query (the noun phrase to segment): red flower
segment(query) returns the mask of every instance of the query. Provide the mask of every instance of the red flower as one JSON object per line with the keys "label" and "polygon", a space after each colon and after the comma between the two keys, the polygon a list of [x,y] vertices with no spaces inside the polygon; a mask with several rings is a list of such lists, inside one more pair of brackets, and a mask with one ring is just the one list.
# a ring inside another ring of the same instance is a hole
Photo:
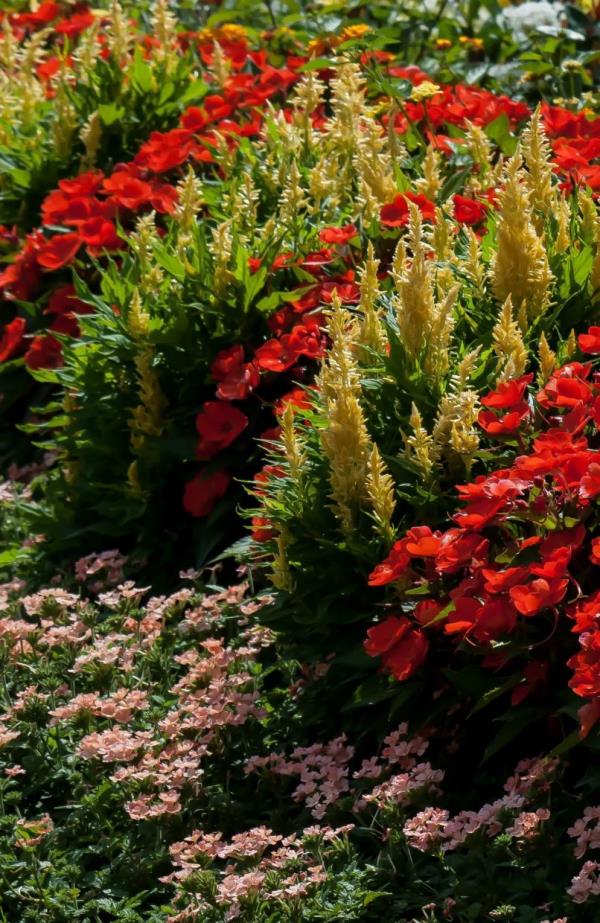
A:
{"label": "red flower", "polygon": [[494,391],[490,392],[480,400],[483,406],[498,410],[505,409],[511,409],[520,406],[527,386],[533,379],[533,374],[531,373],[518,378],[500,383]]}
{"label": "red flower", "polygon": [[0,340],[0,363],[5,362],[14,356],[19,350],[23,342],[26,325],[25,319],[20,317],[16,317],[6,324]]}
{"label": "red flower", "polygon": [[449,613],[444,625],[444,630],[446,634],[458,634],[465,635],[474,626],[478,614],[481,609],[481,604],[479,600],[471,597],[461,596],[454,600],[454,609]]}
{"label": "red flower", "polygon": [[429,642],[421,630],[410,627],[406,631],[401,641],[397,644],[386,654],[382,658],[383,665],[397,680],[402,681],[406,680],[418,670],[425,660],[429,647]]}
{"label": "red flower", "polygon": [[428,526],[416,526],[409,530],[406,535],[404,542],[404,546],[406,550],[411,556],[424,557],[435,557],[440,547],[441,535],[439,532],[433,533]]}
{"label": "red flower", "polygon": [[487,212],[487,204],[457,194],[453,196],[454,208],[454,215],[457,221],[463,224],[474,225],[478,224],[485,219]]}
{"label": "red flower", "polygon": [[382,656],[383,665],[399,680],[405,680],[417,670],[424,661],[429,646],[425,635],[418,629],[404,616],[389,616],[386,620],[370,628],[367,633],[367,638],[364,644],[365,651],[371,656]]}
{"label": "red flower", "polygon": [[494,437],[514,435],[518,431],[520,426],[524,419],[528,416],[529,408],[524,401],[513,410],[501,417],[497,417],[492,411],[480,411],[478,418],[478,425],[490,436]]}
{"label": "red flower", "polygon": [[114,250],[119,249],[124,246],[124,242],[118,235],[114,223],[101,217],[93,217],[80,223],[78,227],[79,232],[82,242],[86,244],[90,251],[101,251],[104,249]]}
{"label": "red flower", "polygon": [[236,345],[219,353],[211,366],[211,375],[219,384],[216,395],[223,400],[245,399],[249,394],[260,382],[260,374],[257,366],[254,362],[246,363],[244,359],[244,348],[240,345]]}
{"label": "red flower", "polygon": [[184,493],[183,502],[184,509],[192,515],[198,517],[207,516],[213,509],[217,501],[226,493],[231,480],[230,476],[223,469],[207,475],[204,471],[199,473],[190,481],[186,484]]}
{"label": "red flower", "polygon": [[321,351],[321,339],[317,332],[302,325],[296,325],[289,334],[285,334],[279,339],[273,339],[265,343],[256,350],[255,354],[257,363],[260,368],[268,371],[277,372],[285,371],[295,363],[300,355],[304,354],[312,358],[317,358]]}
{"label": "red flower", "polygon": [[367,638],[364,644],[364,649],[369,656],[379,656],[390,651],[393,646],[402,638],[405,633],[407,628],[411,626],[409,619],[403,616],[399,617],[391,615],[383,621],[378,623],[370,628],[367,632]]}
{"label": "red flower", "polygon": [[586,474],[582,478],[579,492],[581,497],[585,499],[592,499],[600,493],[600,464],[596,463],[590,464]]}
{"label": "red flower", "polygon": [[428,199],[422,194],[415,194],[408,192],[404,194],[398,194],[392,202],[382,207],[380,214],[380,218],[381,224],[387,227],[398,227],[406,225],[409,219],[409,200],[417,205],[421,212],[423,219],[427,221],[433,221],[435,216],[435,204]]}
{"label": "red flower", "polygon": [[506,506],[505,497],[483,499],[470,503],[465,509],[454,516],[455,521],[465,530],[470,530],[477,531],[489,525],[495,518]]}
{"label": "red flower", "polygon": [[58,368],[62,363],[62,344],[56,337],[52,336],[51,332],[57,333],[68,336],[75,337],[79,335],[79,327],[74,316],[70,314],[64,314],[57,317],[49,328],[49,333],[35,336],[24,357],[26,365],[33,370],[44,368]]}
{"label": "red flower", "polygon": [[96,20],[94,14],[88,10],[83,10],[70,16],[58,22],[54,27],[56,33],[66,35],[72,38],[76,37],[83,31],[91,26]]}
{"label": "red flower", "polygon": [[11,17],[12,25],[27,29],[33,29],[40,28],[47,25],[60,15],[60,4],[47,0],[39,6],[35,12],[16,14]]}
{"label": "red flower", "polygon": [[600,565],[600,538],[595,538],[592,543],[592,549],[590,559],[594,564]]}
{"label": "red flower", "polygon": [[144,181],[131,174],[128,170],[118,170],[111,176],[104,180],[103,188],[119,205],[132,210],[136,210],[149,203],[152,191],[150,183]]}
{"label": "red flower", "polygon": [[510,567],[504,570],[496,570],[493,568],[482,568],[482,574],[485,580],[484,586],[486,591],[490,593],[502,593],[523,582],[528,577],[528,567],[520,566],[522,567]]}
{"label": "red flower", "polygon": [[566,593],[569,581],[568,579],[547,580],[543,578],[537,578],[526,584],[514,586],[509,591],[509,595],[517,610],[524,616],[533,616],[542,609],[556,605],[563,599]]}
{"label": "red flower", "polygon": [[161,183],[155,180],[151,184],[151,193],[149,203],[153,209],[160,213],[173,214],[175,207],[178,200],[178,193],[175,187],[167,183]]}
{"label": "red flower", "polygon": [[99,190],[102,185],[104,178],[104,174],[98,170],[93,170],[78,175],[72,178],[60,180],[58,184],[60,190],[67,196],[85,196],[92,195]]}
{"label": "red flower", "polygon": [[143,144],[134,160],[134,164],[142,168],[157,173],[166,172],[183,163],[197,147],[191,132],[186,129],[174,129],[166,133],[152,132],[148,141]]}
{"label": "red flower", "polygon": [[357,235],[357,227],[353,224],[349,224],[342,227],[329,227],[321,230],[319,237],[322,242],[343,245]]}
{"label": "red flower", "polygon": [[539,563],[531,563],[529,572],[537,577],[541,577],[547,580],[554,580],[562,577],[566,574],[571,557],[571,550],[567,547],[557,547]]}
{"label": "red flower", "polygon": [[481,643],[487,643],[513,631],[517,621],[517,613],[514,607],[508,599],[501,597],[497,597],[484,602],[468,597],[458,597],[455,601],[455,610],[449,613],[444,629],[447,634],[454,634],[471,635]]}
{"label": "red flower", "polygon": [[269,540],[274,537],[275,533],[271,522],[268,518],[257,516],[253,516],[251,522],[252,527],[251,534],[252,539],[257,542],[264,542]]}
{"label": "red flower", "polygon": [[468,565],[474,565],[486,559],[489,545],[488,540],[477,534],[466,534],[457,529],[450,529],[442,536],[439,549],[436,555],[435,562],[436,569],[442,573],[453,573]]}
{"label": "red flower", "polygon": [[568,608],[568,616],[574,620],[572,632],[577,634],[581,634],[597,628],[600,620],[600,592],[597,592],[590,597]]}
{"label": "red flower", "polygon": [[293,409],[308,409],[312,407],[310,393],[301,388],[297,387],[281,396],[275,404],[274,411],[277,416],[282,415],[290,404]]}
{"label": "red flower", "polygon": [[60,342],[50,335],[37,335],[33,340],[25,355],[25,363],[31,370],[35,370],[43,368],[56,368],[61,364],[62,358],[62,348]]}
{"label": "red flower", "polygon": [[446,608],[446,604],[432,599],[424,599],[416,605],[413,615],[417,622],[423,627],[430,627],[432,628],[441,627],[441,622],[435,623],[436,616]]}
{"label": "red flower", "polygon": [[201,460],[208,460],[224,448],[230,445],[248,425],[248,419],[240,410],[228,403],[215,401],[205,402],[201,411],[196,418],[196,428],[201,437],[196,450],[196,457]]}
{"label": "red flower", "polygon": [[369,586],[381,586],[392,582],[403,576],[409,570],[411,563],[411,558],[405,549],[405,540],[400,540],[395,543],[385,560],[375,567],[369,576]]}
{"label": "red flower", "polygon": [[46,306],[43,311],[44,314],[64,315],[69,313],[76,314],[88,314],[93,312],[93,307],[79,299],[72,284],[67,284],[57,288],[51,295]]}
{"label": "red flower", "polygon": [[75,256],[81,245],[81,237],[76,233],[68,233],[64,234],[56,234],[46,240],[40,247],[37,253],[37,261],[40,266],[50,270],[56,270],[69,263]]}
{"label": "red flower", "polygon": [[584,379],[588,377],[591,367],[577,363],[571,363],[554,373],[544,388],[539,393],[537,397],[538,403],[544,408],[554,407],[561,408],[573,408],[582,403],[589,403],[593,397],[593,391]]}
{"label": "red flower", "polygon": [[586,334],[580,334],[578,337],[579,348],[585,353],[596,354],[600,353],[600,326],[591,326]]}
{"label": "red flower", "polygon": [[595,698],[600,697],[600,631],[590,631],[582,635],[580,639],[580,651],[567,661],[567,666],[573,670],[574,674],[569,683],[570,688],[579,696],[587,698]]}

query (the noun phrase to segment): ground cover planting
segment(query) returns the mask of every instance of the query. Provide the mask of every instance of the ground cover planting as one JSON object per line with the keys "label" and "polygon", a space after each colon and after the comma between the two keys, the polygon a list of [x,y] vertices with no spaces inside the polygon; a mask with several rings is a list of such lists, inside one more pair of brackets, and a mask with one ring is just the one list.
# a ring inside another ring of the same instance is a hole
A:
{"label": "ground cover planting", "polygon": [[222,3],[62,3],[9,3],[0,13],[0,835],[0,920],[97,923],[335,921],[585,923],[599,914],[600,499],[600,115],[597,96],[598,30],[595,5],[551,2],[403,4],[226,0]]}

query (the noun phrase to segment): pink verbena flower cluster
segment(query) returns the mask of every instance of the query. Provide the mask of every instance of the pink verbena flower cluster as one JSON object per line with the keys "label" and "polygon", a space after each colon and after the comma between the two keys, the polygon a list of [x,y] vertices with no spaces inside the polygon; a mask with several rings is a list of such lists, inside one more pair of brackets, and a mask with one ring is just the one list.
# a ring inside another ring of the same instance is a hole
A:
{"label": "pink verbena flower cluster", "polygon": [[[542,823],[550,818],[549,809],[543,808],[527,811],[522,810],[534,797],[547,790],[559,762],[555,759],[538,758],[521,761],[505,784],[505,794],[494,802],[483,805],[478,811],[464,810],[453,816],[446,810],[435,807],[427,807],[405,822],[403,831],[410,846],[422,852],[439,851],[445,853],[452,852],[462,846],[473,835],[480,832],[489,837],[495,837],[503,831],[517,840],[523,842],[536,836]],[[508,824],[509,817],[513,822]]]}
{"label": "pink verbena flower cluster", "polygon": [[[62,745],[89,766],[95,778],[108,770],[108,781],[117,788],[130,818],[139,821],[180,813],[188,801],[201,793],[205,760],[214,748],[221,753],[227,731],[263,716],[256,663],[264,648],[272,643],[271,631],[248,624],[248,618],[264,602],[245,598],[247,583],[202,595],[189,585],[168,596],[154,596],[142,605],[147,589],[126,580],[91,601],[57,586],[22,597],[20,584],[4,585],[7,606],[0,621],[0,645],[10,660],[16,686],[0,717],[0,747],[14,747],[14,765],[26,750],[32,728],[57,728]],[[112,553],[87,561],[86,569],[95,575],[105,566],[113,566],[115,578],[125,559]],[[69,679],[39,689],[28,681],[32,673],[45,675],[57,670],[59,677]],[[219,635],[230,627],[231,611],[237,612],[236,638],[231,644]],[[165,668],[157,673],[153,662],[166,652]]]}
{"label": "pink verbena flower cluster", "polygon": [[[336,828],[315,826],[285,837],[264,826],[260,826],[234,835],[226,843],[221,832],[208,833],[197,829],[182,841],[171,844],[170,853],[175,870],[160,881],[176,885],[176,902],[185,902],[185,908],[169,918],[168,923],[190,923],[203,920],[211,909],[222,909],[225,921],[237,918],[253,899],[281,908],[281,902],[299,901],[318,885],[326,880],[327,874],[323,863],[328,845],[338,841],[352,829],[352,824]],[[211,882],[207,887],[207,873]]]}
{"label": "pink verbena flower cluster", "polygon": [[[424,737],[407,738],[408,726],[404,723],[385,737],[381,755],[362,760],[360,768],[352,772],[349,764],[354,754],[354,747],[347,745],[347,737],[343,735],[325,744],[318,743],[308,747],[298,747],[287,758],[281,753],[273,753],[264,757],[254,756],[246,764],[246,772],[254,772],[262,769],[279,776],[298,776],[301,780],[292,795],[294,801],[303,801],[316,819],[322,819],[330,807],[338,802],[343,795],[351,793],[355,796],[354,811],[364,810],[371,803],[378,807],[405,804],[415,792],[434,789],[443,777],[443,772],[433,769],[429,763],[417,762],[416,758],[424,753],[428,745]],[[368,793],[364,791],[365,781],[370,784],[386,775],[384,779]],[[392,775],[392,767],[399,767],[403,772]]]}

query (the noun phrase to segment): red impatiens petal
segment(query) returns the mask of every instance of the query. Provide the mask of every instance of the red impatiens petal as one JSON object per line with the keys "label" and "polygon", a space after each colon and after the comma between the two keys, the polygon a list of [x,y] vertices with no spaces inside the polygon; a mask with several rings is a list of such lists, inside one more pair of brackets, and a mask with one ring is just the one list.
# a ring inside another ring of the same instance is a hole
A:
{"label": "red impatiens petal", "polygon": [[58,234],[54,235],[45,241],[40,247],[37,253],[37,261],[39,265],[48,270],[57,270],[71,262],[76,255],[81,245],[81,239],[79,234],[70,232],[65,234]]}

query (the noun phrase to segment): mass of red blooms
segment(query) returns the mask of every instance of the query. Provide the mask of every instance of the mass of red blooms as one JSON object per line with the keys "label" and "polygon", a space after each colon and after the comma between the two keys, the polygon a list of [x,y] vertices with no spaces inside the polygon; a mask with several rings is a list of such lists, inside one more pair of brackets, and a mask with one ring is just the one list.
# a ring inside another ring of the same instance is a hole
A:
{"label": "mass of red blooms", "polygon": [[[402,615],[395,612],[369,629],[364,647],[368,654],[381,657],[383,667],[402,681],[419,669],[432,645],[451,654],[456,646],[480,657],[483,667],[496,671],[521,667],[522,679],[512,690],[513,705],[538,692],[552,673],[569,668],[568,686],[587,703],[579,710],[582,736],[600,717],[600,597],[597,568],[600,564],[600,539],[596,538],[597,518],[593,515],[600,496],[600,372],[594,372],[592,361],[573,361],[555,371],[537,394],[531,394],[532,374],[503,383],[484,397],[480,423],[490,438],[513,439],[514,462],[457,488],[464,505],[453,515],[451,527],[435,531],[426,525],[413,527],[395,543],[387,557],[372,572],[368,581],[373,588],[390,585],[399,603],[403,598]],[[600,329],[594,326],[578,340],[583,354],[600,353]],[[419,602],[409,610],[405,591],[419,587]],[[497,649],[495,644],[509,640],[511,644]]]}
{"label": "mass of red blooms", "polygon": [[[130,163],[118,164],[110,176],[97,169],[59,182],[58,188],[47,196],[41,207],[43,226],[28,235],[12,261],[0,274],[0,299],[32,301],[50,286],[61,283],[61,271],[71,266],[84,252],[93,257],[123,249],[127,243],[116,228],[130,229],[139,215],[152,210],[161,215],[172,214],[177,200],[175,184],[187,163],[212,164],[219,137],[233,149],[242,137],[256,137],[261,130],[264,104],[277,94],[286,94],[297,80],[305,57],[290,57],[286,65],[277,69],[269,64],[265,50],[252,51],[244,40],[222,43],[232,70],[221,90],[207,95],[200,106],[192,106],[182,114],[179,127],[167,132],[153,132]],[[435,128],[438,150],[449,152],[443,126],[466,127],[467,123],[484,126],[504,114],[513,128],[530,116],[528,106],[477,88],[459,85],[442,87],[425,109],[422,103],[407,102],[404,115],[398,114],[393,128],[401,135],[408,130],[407,116],[416,126]],[[563,175],[565,184],[582,182],[593,189],[600,188],[600,169],[592,161],[600,156],[600,121],[547,105],[543,109],[545,128],[552,140],[557,168]],[[319,338],[302,329],[289,331],[289,311],[276,313],[272,328],[286,337],[266,344],[258,360],[261,367],[275,372],[290,368],[299,349],[298,340],[303,339],[302,353],[317,355]],[[381,209],[381,228],[398,228],[408,223],[408,202],[417,203],[425,221],[434,221],[434,204],[425,195],[405,191]],[[453,196],[455,218],[461,224],[480,226],[494,200],[496,191],[491,187],[475,199],[458,195]],[[60,34],[65,34],[58,4],[43,3],[34,14],[12,15],[12,28],[28,30],[44,28],[51,22]],[[51,334],[44,345],[37,341],[34,353],[26,352],[26,363],[36,368],[57,363],[61,355]],[[356,236],[355,224],[325,228],[319,234],[322,243],[344,246]],[[415,67],[399,67],[392,62],[388,65],[389,75],[407,78],[417,85],[428,77]],[[298,313],[316,307],[325,293],[316,288],[292,305]],[[297,264],[307,271],[328,264],[331,250],[299,259]],[[206,64],[212,62],[212,42],[199,43],[199,53]],[[84,29],[88,8],[80,4],[71,18]],[[295,254],[276,258],[270,271],[289,265]],[[320,108],[312,116],[316,129],[326,126]],[[341,279],[329,279],[328,286],[340,290]],[[257,374],[244,370],[250,386]],[[240,72],[250,61],[255,72]],[[252,257],[255,269],[261,263]]]}

